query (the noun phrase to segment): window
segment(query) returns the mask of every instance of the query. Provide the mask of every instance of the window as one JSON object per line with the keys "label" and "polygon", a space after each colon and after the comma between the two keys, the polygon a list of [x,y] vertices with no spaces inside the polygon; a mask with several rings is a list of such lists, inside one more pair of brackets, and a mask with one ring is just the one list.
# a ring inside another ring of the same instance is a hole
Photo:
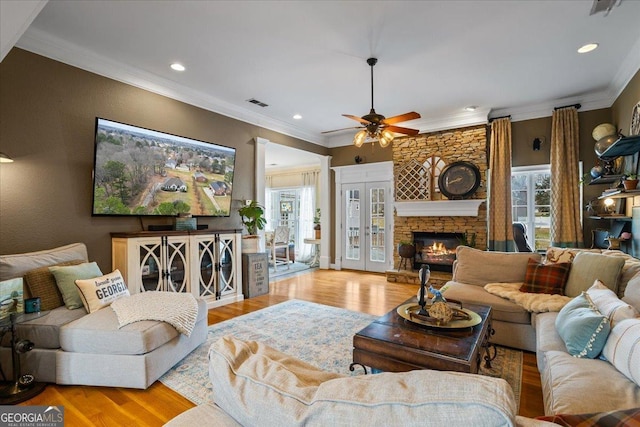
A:
{"label": "window", "polygon": [[[550,236],[550,213],[551,209],[550,166],[546,165],[518,167],[512,168],[511,185],[512,199],[512,222],[520,222],[525,224],[527,229],[527,237],[534,250],[544,250],[551,245]],[[582,187],[580,187],[580,198],[582,201]],[[581,174],[582,162],[579,166]]]}

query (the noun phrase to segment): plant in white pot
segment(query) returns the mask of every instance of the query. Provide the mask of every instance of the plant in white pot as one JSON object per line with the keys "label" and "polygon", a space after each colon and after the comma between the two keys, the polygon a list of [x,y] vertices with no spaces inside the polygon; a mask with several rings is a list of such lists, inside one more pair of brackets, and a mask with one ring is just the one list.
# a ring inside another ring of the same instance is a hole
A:
{"label": "plant in white pot", "polygon": [[242,253],[256,253],[259,249],[259,238],[258,231],[263,230],[266,224],[266,219],[264,215],[264,208],[258,204],[255,200],[249,201],[251,202],[244,201],[242,206],[238,209],[242,222],[246,229],[247,234],[242,236]]}

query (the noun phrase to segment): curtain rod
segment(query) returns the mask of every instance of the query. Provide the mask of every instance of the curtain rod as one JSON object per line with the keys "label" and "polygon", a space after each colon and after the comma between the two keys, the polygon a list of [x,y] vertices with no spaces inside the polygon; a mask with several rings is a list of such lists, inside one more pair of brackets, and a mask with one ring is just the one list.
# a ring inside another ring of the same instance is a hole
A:
{"label": "curtain rod", "polygon": [[555,107],[554,110],[555,111],[559,110],[560,109],[571,107],[576,107],[574,108],[579,109],[581,108],[581,104],[577,103],[575,104],[567,105],[559,107]]}
{"label": "curtain rod", "polygon": [[506,118],[507,118],[511,119],[511,115],[505,115],[507,116],[503,116],[491,118],[487,121],[490,123],[495,120]]}

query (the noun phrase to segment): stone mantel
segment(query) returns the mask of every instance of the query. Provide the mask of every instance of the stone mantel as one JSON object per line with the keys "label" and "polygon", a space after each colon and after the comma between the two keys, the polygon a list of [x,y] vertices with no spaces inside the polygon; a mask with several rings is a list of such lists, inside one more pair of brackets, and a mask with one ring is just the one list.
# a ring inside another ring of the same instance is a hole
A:
{"label": "stone mantel", "polygon": [[486,199],[468,199],[466,200],[451,200],[395,202],[394,206],[396,210],[397,216],[406,217],[446,216],[478,216],[479,207]]}

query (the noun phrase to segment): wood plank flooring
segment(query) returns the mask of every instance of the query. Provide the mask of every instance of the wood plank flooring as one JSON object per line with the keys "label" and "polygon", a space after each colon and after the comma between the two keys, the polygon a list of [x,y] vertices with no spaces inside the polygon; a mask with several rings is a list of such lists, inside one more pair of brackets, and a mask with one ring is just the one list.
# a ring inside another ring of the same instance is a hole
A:
{"label": "wood plank flooring", "polygon": [[[291,299],[298,299],[381,316],[416,293],[416,285],[387,282],[384,274],[374,274],[352,271],[317,270],[313,272],[282,279],[270,284],[269,294],[210,310],[208,314],[208,324],[213,324]],[[21,404],[26,405],[47,405],[64,406],[66,426],[159,426],[195,405],[157,381],[146,390],[102,387],[49,385],[42,394]],[[525,352],[521,396],[520,415],[534,417],[544,414],[540,379],[536,365],[535,354]]]}

